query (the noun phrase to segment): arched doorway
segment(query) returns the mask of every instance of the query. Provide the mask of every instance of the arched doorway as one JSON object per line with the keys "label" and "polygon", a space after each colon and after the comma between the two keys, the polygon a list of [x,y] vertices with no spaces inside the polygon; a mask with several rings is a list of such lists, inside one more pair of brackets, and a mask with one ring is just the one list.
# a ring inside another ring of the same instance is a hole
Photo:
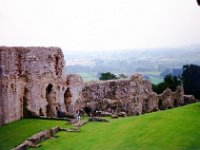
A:
{"label": "arched doorway", "polygon": [[49,84],[46,89],[46,99],[48,103],[46,108],[46,112],[47,116],[52,117],[53,113],[51,106],[52,101],[51,100],[51,93],[53,89],[53,85],[51,84]]}
{"label": "arched doorway", "polygon": [[159,109],[162,110],[163,110],[163,106],[162,99],[160,99],[158,105]]}
{"label": "arched doorway", "polygon": [[21,115],[21,118],[24,118],[31,117],[30,111],[29,113],[27,106],[28,108],[28,101],[27,96],[28,92],[27,88],[24,88],[24,90],[23,94],[20,99],[21,107],[21,113],[20,111]]}
{"label": "arched doorway", "polygon": [[178,102],[176,98],[174,101],[174,107],[177,107],[178,106]]}
{"label": "arched doorway", "polygon": [[71,103],[71,99],[72,95],[70,91],[70,87],[69,89],[68,87],[64,94],[64,101],[66,108],[67,111],[70,111],[68,109]]}
{"label": "arched doorway", "polygon": [[91,112],[92,114],[92,108],[91,108],[87,106],[82,109],[86,112],[85,113],[89,115]]}

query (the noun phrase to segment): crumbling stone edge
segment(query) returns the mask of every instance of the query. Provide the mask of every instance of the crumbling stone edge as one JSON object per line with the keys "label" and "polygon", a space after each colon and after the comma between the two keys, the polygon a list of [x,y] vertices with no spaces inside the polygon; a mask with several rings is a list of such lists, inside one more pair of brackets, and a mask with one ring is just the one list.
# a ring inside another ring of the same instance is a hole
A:
{"label": "crumbling stone edge", "polygon": [[40,147],[39,143],[52,137],[56,137],[55,134],[61,131],[70,132],[81,132],[80,127],[88,123],[89,122],[110,122],[106,119],[103,119],[99,117],[91,117],[87,119],[89,120],[79,121],[75,121],[73,124],[74,127],[67,129],[68,128],[55,127],[45,130],[35,134],[32,136],[28,138],[22,143],[16,147],[11,150],[25,150],[29,148],[36,148]]}
{"label": "crumbling stone edge", "polygon": [[25,150],[31,147],[33,148],[37,148],[42,146],[37,144],[52,137],[55,137],[55,134],[61,131],[70,132],[80,132],[80,128],[71,128],[69,129],[58,127],[59,126],[55,127],[48,129],[44,131],[39,132],[28,138],[21,144],[14,148],[12,149],[15,150]]}
{"label": "crumbling stone edge", "polygon": [[70,132],[81,132],[80,127],[91,121],[89,118],[88,120],[82,121],[76,121],[73,125],[74,127],[67,129],[68,128],[55,127],[45,130],[35,134],[32,136],[28,138],[22,143],[16,147],[15,147],[11,150],[25,150],[29,148],[36,148],[40,147],[39,143],[52,137],[56,137],[55,134],[61,131]]}

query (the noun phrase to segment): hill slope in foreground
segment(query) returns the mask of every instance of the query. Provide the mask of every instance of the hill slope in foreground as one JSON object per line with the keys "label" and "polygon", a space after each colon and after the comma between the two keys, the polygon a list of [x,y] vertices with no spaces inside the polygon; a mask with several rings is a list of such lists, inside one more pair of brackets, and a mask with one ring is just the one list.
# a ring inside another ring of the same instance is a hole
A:
{"label": "hill slope in foreground", "polygon": [[[175,149],[173,150],[182,149],[189,149],[193,150],[200,149],[200,103],[197,103],[189,105],[164,111],[156,112],[143,115],[139,116],[116,119],[112,119],[109,123],[94,123],[96,122],[89,123],[82,127],[80,133],[72,133],[60,132],[57,134],[60,138],[53,138],[48,140],[41,143],[43,145],[38,149],[45,150],[90,150],[127,150],[138,149],[143,150],[150,149]],[[0,128],[0,149],[9,149],[11,145],[13,145],[16,140],[21,139],[23,141],[21,136],[30,136],[30,132],[36,132],[36,129],[40,131],[53,126],[60,125],[64,127],[64,122],[58,122],[42,120],[26,119],[12,123]]]}
{"label": "hill slope in foreground", "polygon": [[56,139],[49,140],[42,143],[42,147],[39,149],[52,149],[89,150],[118,150],[147,149],[193,149],[200,149],[200,102],[195,104],[185,106],[164,111],[157,112],[135,117],[130,117],[113,120],[109,123],[90,123],[86,125],[81,128],[81,133],[67,133],[61,132],[58,134],[60,137]]}

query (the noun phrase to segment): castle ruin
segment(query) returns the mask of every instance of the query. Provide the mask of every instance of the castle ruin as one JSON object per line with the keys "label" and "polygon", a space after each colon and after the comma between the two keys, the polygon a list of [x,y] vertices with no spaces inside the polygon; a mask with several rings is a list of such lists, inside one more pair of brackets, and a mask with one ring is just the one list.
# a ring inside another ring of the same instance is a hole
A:
{"label": "castle ruin", "polygon": [[64,58],[61,48],[51,47],[0,47],[0,125],[2,125],[26,117],[30,117],[34,116],[56,118],[58,110],[64,113],[68,112],[73,113],[79,109],[83,109],[89,112],[93,112],[97,110],[107,111],[112,113],[125,112],[129,115],[138,115],[144,113],[176,107],[187,103],[196,102],[195,98],[192,96],[185,96],[182,87],[178,87],[175,93],[168,89],[159,95],[152,91],[151,83],[143,78],[141,75],[133,75],[130,79],[120,80],[101,81],[88,84],[83,83],[83,81],[79,75],[66,75],[63,70],[65,65]]}

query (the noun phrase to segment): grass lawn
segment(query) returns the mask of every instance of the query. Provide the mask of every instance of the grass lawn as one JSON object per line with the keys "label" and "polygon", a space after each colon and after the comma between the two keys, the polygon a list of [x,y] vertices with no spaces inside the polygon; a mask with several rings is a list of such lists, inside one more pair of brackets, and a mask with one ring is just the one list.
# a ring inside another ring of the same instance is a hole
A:
{"label": "grass lawn", "polygon": [[48,140],[41,143],[43,145],[38,149],[43,150],[131,150],[135,149],[144,150],[153,150],[157,149],[168,150],[200,150],[200,103],[196,103],[189,105],[185,106],[168,110],[151,113],[139,116],[123,118],[119,119],[113,119],[108,123],[89,123],[82,127],[80,133],[74,133],[58,132],[59,138],[53,139]]}
{"label": "grass lawn", "polygon": [[65,125],[66,122],[64,121],[46,120],[38,119],[22,119],[24,120],[17,121],[6,125],[2,127],[0,127],[0,150],[7,150],[12,148],[17,145],[21,143],[27,138],[38,132],[57,126],[64,127],[66,127],[70,125]]}

